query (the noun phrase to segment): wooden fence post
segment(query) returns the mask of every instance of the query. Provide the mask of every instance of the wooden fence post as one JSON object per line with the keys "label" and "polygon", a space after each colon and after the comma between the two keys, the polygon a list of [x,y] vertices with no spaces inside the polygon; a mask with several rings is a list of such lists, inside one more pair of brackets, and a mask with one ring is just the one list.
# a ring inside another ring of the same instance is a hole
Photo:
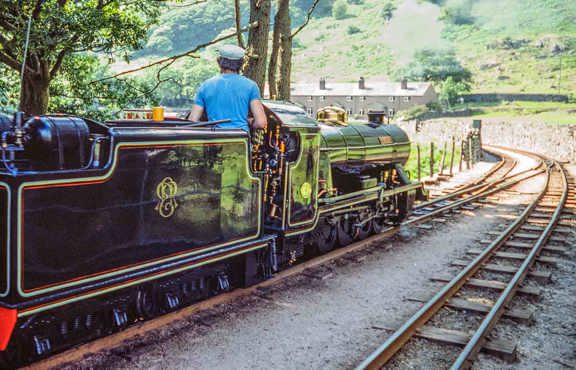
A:
{"label": "wooden fence post", "polygon": [[469,158],[469,168],[471,168],[475,163],[474,143],[474,141],[472,137],[470,136],[468,140]]}
{"label": "wooden fence post", "polygon": [[444,170],[446,153],[447,149],[447,143],[445,142],[444,141],[443,146],[442,154],[441,158],[439,171],[439,175],[443,175]]}
{"label": "wooden fence post", "polygon": [[432,178],[434,173],[434,167],[433,169],[434,163],[434,144],[432,141],[430,144],[430,157],[429,166],[430,164],[429,173],[429,177]]}
{"label": "wooden fence post", "polygon": [[459,172],[462,172],[463,168],[464,149],[464,142],[462,139],[461,144],[461,149],[459,165]]}
{"label": "wooden fence post", "polygon": [[417,178],[420,183],[421,180],[421,151],[420,144],[417,144]]}
{"label": "wooden fence post", "polygon": [[469,170],[471,167],[471,156],[472,152],[471,147],[471,141],[469,136],[466,140],[466,168]]}
{"label": "wooden fence post", "polygon": [[452,142],[450,162],[450,169],[449,176],[452,177],[453,175],[454,156],[455,154],[455,139],[456,138],[452,137]]}

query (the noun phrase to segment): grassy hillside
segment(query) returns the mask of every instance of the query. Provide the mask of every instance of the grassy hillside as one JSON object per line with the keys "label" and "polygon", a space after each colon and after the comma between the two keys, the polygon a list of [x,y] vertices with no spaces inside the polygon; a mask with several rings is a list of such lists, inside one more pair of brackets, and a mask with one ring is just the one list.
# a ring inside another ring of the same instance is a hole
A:
{"label": "grassy hillside", "polygon": [[[399,79],[417,51],[425,49],[453,51],[457,59],[473,73],[472,92],[558,93],[569,94],[576,91],[576,7],[572,1],[561,0],[320,0],[321,11],[294,40],[294,58],[293,81],[316,81],[320,75],[334,81],[355,81],[360,76],[380,80]],[[218,0],[192,7],[175,8],[165,13],[159,25],[150,31],[150,39],[146,48],[134,55],[131,65],[137,66],[151,59],[189,49],[218,35],[230,31],[233,26],[233,1]],[[293,0],[293,27],[301,24],[306,10],[313,0]],[[345,16],[332,17],[331,7],[336,2],[346,2]],[[247,21],[248,1],[242,0],[243,22]],[[391,17],[387,18],[383,12],[388,3],[394,6]],[[210,64],[214,58],[210,57],[206,60],[195,60],[194,64]],[[127,66],[119,62],[113,69],[122,69]]]}
{"label": "grassy hillside", "polygon": [[[360,75],[397,78],[399,72],[409,61],[414,51],[424,48],[435,49],[453,48],[459,60],[474,73],[473,91],[478,92],[527,92],[566,93],[576,90],[576,7],[572,2],[563,0],[458,0],[438,1],[396,0],[396,9],[389,23],[380,15],[386,1],[376,0],[365,0],[363,4],[347,6],[349,15],[346,19],[338,20],[331,18],[316,19],[299,37],[300,48],[296,53],[294,79],[309,79],[322,74],[338,80],[354,80]],[[350,34],[349,27],[357,27],[360,32]]]}

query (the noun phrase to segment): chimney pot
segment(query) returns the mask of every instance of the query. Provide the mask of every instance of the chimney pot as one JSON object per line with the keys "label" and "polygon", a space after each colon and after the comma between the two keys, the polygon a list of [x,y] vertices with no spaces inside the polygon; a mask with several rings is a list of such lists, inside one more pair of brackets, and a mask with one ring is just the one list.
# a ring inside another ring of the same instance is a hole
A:
{"label": "chimney pot", "polygon": [[406,77],[404,77],[403,79],[402,77],[401,84],[401,89],[406,90],[408,88],[407,85],[408,81]]}
{"label": "chimney pot", "polygon": [[320,77],[319,86],[320,90],[326,90],[326,79],[322,77],[321,79]]}
{"label": "chimney pot", "polygon": [[364,77],[360,77],[360,78],[358,82],[359,89],[363,90],[364,88],[365,90],[365,81]]}

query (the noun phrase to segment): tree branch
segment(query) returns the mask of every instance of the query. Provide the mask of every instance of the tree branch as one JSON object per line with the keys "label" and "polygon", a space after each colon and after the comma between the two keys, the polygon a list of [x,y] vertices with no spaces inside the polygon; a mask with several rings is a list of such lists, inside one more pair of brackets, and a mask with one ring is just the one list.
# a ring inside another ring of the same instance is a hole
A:
{"label": "tree branch", "polygon": [[19,71],[21,66],[19,62],[15,59],[8,55],[3,52],[0,51],[0,62],[1,62],[18,71]]}
{"label": "tree branch", "polygon": [[250,29],[258,26],[258,22],[254,22],[236,32],[226,35],[203,44],[197,46],[193,49],[180,54],[158,60],[141,67],[136,68],[124,71],[111,76],[96,80],[92,81],[90,84],[104,81],[128,74],[143,70],[148,68],[166,63],[172,64],[178,59],[185,57],[192,57],[191,53],[192,54],[199,50],[211,45],[215,44],[219,42],[236,36],[238,32],[245,32]]}
{"label": "tree branch", "polygon": [[319,0],[315,0],[314,2],[307,12],[306,20],[305,21],[295,32],[291,34],[290,38],[293,38],[307,26],[319,2]]}
{"label": "tree branch", "polygon": [[1,27],[8,31],[12,32],[16,32],[17,30],[17,29],[14,25],[10,23],[4,18],[0,18],[0,27]]}
{"label": "tree branch", "polygon": [[5,50],[9,49],[9,45],[8,47],[10,41],[1,34],[0,35],[0,46],[2,46],[4,50]]}
{"label": "tree branch", "polygon": [[235,20],[237,35],[238,45],[243,48],[245,49],[245,45],[243,39],[242,32],[240,32],[241,26],[240,2],[240,1],[241,0],[235,0]]}
{"label": "tree branch", "polygon": [[56,74],[59,70],[60,69],[65,57],[73,50],[71,46],[75,44],[81,36],[79,34],[75,34],[71,39],[70,42],[70,46],[64,47],[60,52],[57,57],[56,61],[49,73],[50,73],[50,79],[54,78]]}

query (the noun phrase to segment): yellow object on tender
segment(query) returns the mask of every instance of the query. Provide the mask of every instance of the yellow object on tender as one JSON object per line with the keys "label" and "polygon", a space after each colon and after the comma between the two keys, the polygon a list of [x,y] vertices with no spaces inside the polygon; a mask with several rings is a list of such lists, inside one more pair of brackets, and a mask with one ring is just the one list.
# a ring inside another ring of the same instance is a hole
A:
{"label": "yellow object on tender", "polygon": [[337,126],[347,126],[347,118],[348,120],[347,114],[345,110],[339,107],[333,106],[328,106],[323,108],[318,111],[316,117],[317,121],[324,123],[328,125]]}

